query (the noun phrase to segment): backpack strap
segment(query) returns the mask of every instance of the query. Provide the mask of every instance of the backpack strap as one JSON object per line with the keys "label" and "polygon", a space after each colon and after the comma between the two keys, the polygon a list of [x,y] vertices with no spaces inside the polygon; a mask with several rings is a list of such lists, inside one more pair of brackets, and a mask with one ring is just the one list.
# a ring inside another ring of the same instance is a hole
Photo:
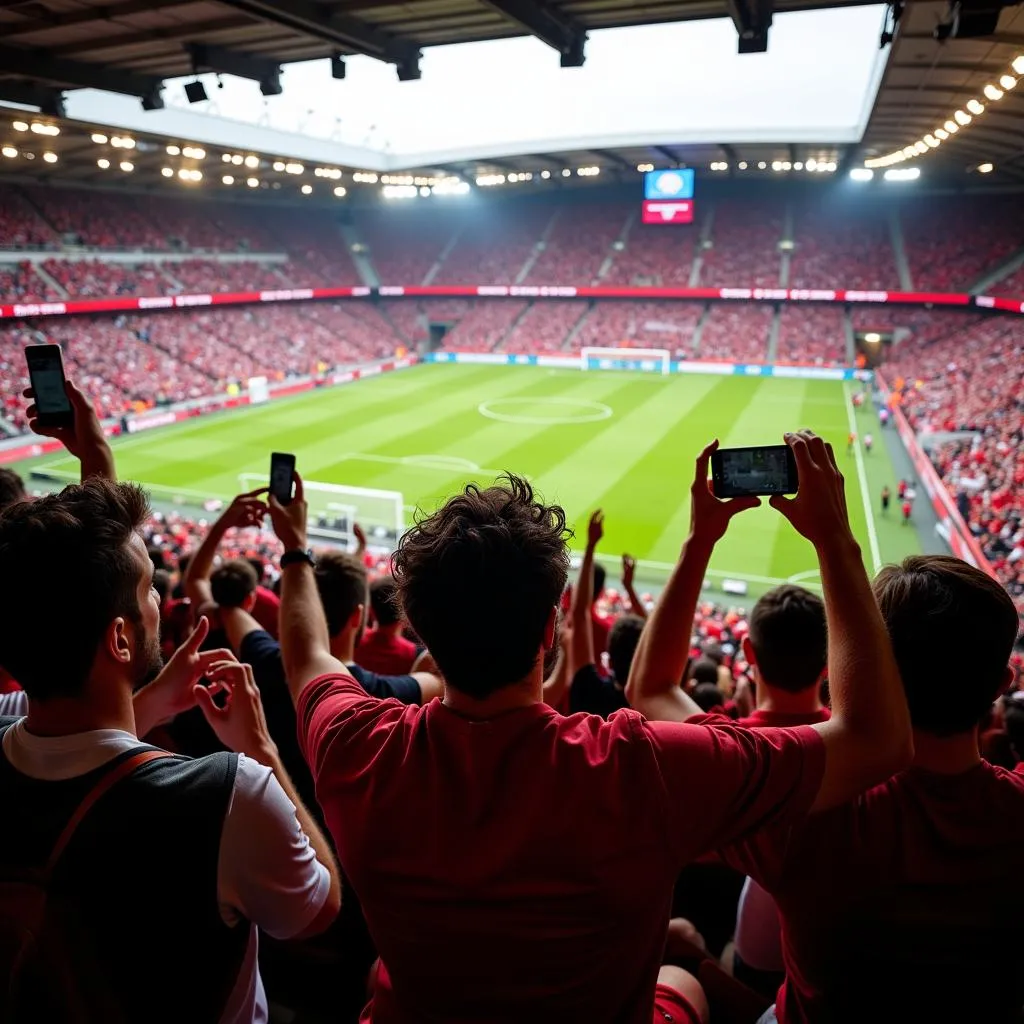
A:
{"label": "backpack strap", "polygon": [[157,759],[174,758],[172,754],[161,750],[146,749],[118,762],[102,775],[78,806],[58,838],[48,859],[45,870],[48,875],[52,872],[65,849],[78,827],[99,799],[121,780],[129,775],[141,765]]}

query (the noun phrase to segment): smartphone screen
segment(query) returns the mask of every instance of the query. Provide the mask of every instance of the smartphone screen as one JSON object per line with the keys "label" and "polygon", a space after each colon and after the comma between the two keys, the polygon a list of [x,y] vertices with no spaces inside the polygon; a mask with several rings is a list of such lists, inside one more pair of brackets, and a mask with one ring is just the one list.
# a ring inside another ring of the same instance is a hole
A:
{"label": "smartphone screen", "polygon": [[65,376],[60,345],[33,345],[25,349],[29,375],[40,424],[46,426],[73,425],[73,411],[65,390]]}
{"label": "smartphone screen", "polygon": [[270,482],[270,493],[282,504],[288,504],[293,499],[293,477],[296,461],[295,456],[291,454],[274,452],[271,457]]}
{"label": "smartphone screen", "polygon": [[787,445],[778,445],[727,449],[720,449],[712,454],[712,477],[716,496],[723,498],[753,495],[791,494],[798,490],[796,463],[791,450]]}

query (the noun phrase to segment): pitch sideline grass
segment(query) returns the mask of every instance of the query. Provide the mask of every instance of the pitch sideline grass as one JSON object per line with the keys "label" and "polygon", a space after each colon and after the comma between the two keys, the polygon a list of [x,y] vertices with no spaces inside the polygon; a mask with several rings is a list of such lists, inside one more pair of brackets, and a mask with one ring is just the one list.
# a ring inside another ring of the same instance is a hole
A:
{"label": "pitch sideline grass", "polygon": [[[429,509],[473,479],[487,484],[501,468],[527,475],[547,499],[562,503],[579,536],[593,507],[604,507],[607,527],[602,552],[607,557],[626,551],[650,563],[646,577],[659,576],[675,559],[687,529],[694,455],[716,435],[724,446],[778,443],[784,431],[807,426],[831,441],[842,461],[850,424],[844,386],[833,381],[546,370],[542,368],[432,364],[230,413],[206,417],[115,443],[120,475],[187,497],[229,497],[237,491],[240,472],[266,474],[270,450],[294,451],[305,479],[401,491],[407,502]],[[782,578],[813,584],[817,577],[813,548],[766,506],[738,517],[714,554],[712,574],[747,577],[755,592]],[[893,471],[880,441],[869,458],[843,462],[851,521],[871,570],[874,562],[869,526],[876,501],[862,490]],[[900,529],[894,520],[875,525],[879,558],[886,562],[918,549],[914,530]],[[74,469],[71,460],[42,459],[56,470]]]}

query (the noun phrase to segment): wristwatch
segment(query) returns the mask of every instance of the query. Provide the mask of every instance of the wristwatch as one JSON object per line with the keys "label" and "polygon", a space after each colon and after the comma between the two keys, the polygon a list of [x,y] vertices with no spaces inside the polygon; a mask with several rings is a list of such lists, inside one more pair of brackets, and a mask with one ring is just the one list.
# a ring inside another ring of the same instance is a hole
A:
{"label": "wristwatch", "polygon": [[280,566],[282,570],[286,568],[290,565],[302,562],[308,563],[311,567],[316,568],[316,560],[312,550],[308,548],[304,549],[297,548],[286,551],[280,558]]}

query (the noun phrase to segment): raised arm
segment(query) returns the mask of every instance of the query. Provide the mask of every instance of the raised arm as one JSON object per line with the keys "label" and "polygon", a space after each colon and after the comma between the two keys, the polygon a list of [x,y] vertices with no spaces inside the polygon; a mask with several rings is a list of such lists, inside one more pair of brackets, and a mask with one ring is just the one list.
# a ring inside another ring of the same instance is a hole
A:
{"label": "raised arm", "polygon": [[[279,632],[283,663],[290,693],[296,704],[304,687],[318,676],[334,673],[349,674],[346,666],[331,654],[327,622],[317,587],[312,563],[300,557],[293,561],[282,557],[282,583]],[[275,532],[284,545],[286,554],[305,552],[307,548],[307,506],[301,477],[295,472],[295,494],[288,506],[280,504],[272,494],[269,499],[269,509]]]}
{"label": "raised arm", "polygon": [[573,640],[573,627],[569,624],[563,624],[559,637],[559,645],[554,666],[543,685],[543,700],[550,706],[560,710],[572,680],[570,651]]}
{"label": "raised arm", "polygon": [[593,565],[596,548],[603,536],[603,511],[598,509],[592,513],[588,525],[588,538],[572,599],[570,618],[571,632],[570,657],[566,670],[570,680],[582,667],[595,663],[591,610],[593,602]]}
{"label": "raised arm", "polygon": [[635,559],[626,553],[622,555],[622,585],[625,593],[629,599],[632,613],[637,616],[646,620],[648,616],[647,609],[636,593],[634,587],[634,580],[636,564]]}
{"label": "raised arm", "polygon": [[[59,440],[71,455],[79,460],[81,468],[81,478],[83,482],[94,475],[113,481],[117,479],[113,454],[104,434],[102,426],[91,402],[69,379],[65,383],[65,390],[73,410],[74,422],[71,427],[59,427],[41,426],[38,421],[38,411],[34,402],[26,410],[30,428],[37,434]],[[30,388],[22,392],[26,398],[34,399],[34,391]]]}
{"label": "raised arm", "polygon": [[654,720],[683,722],[703,712],[680,686],[686,666],[694,617],[702,585],[714,546],[724,534],[732,517],[742,511],[758,506],[761,502],[755,497],[735,498],[724,502],[714,496],[708,476],[711,455],[719,445],[716,439],[697,456],[694,482],[691,489],[691,526],[679,559],[642,633],[633,661],[625,694],[632,708]]}
{"label": "raised arm", "polygon": [[260,496],[268,492],[265,487],[236,496],[222,514],[210,527],[201,543],[192,556],[183,580],[185,593],[195,609],[201,609],[213,602],[210,579],[217,550],[228,529],[256,526],[260,525],[269,509]]}
{"label": "raised arm", "polygon": [[829,721],[815,726],[826,745],[826,770],[813,810],[825,809],[848,800],[905,767],[913,757],[912,730],[904,692],[886,628],[872,592],[859,547],[851,530],[846,507],[844,482],[830,445],[809,432],[785,435],[797,462],[800,489],[795,499],[773,496],[769,502],[815,547],[820,567],[828,627],[828,672],[833,715]]}

